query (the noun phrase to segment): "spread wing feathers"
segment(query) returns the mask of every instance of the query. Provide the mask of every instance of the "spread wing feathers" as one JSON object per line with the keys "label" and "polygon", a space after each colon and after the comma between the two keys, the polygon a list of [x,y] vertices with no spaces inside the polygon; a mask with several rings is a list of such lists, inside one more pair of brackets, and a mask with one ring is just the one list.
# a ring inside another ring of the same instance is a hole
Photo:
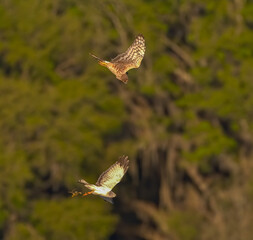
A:
{"label": "spread wing feathers", "polygon": [[129,161],[127,156],[121,156],[118,161],[111,166],[111,167],[101,174],[96,183],[97,186],[105,186],[111,189],[118,183],[119,183],[122,178],[128,169],[129,167]]}
{"label": "spread wing feathers", "polygon": [[126,70],[127,71],[130,69],[139,67],[144,56],[146,47],[145,44],[145,40],[143,36],[141,34],[137,36],[132,44],[127,50],[127,51],[121,54],[120,54],[110,61],[115,64],[119,64],[123,63],[124,64],[128,64],[128,66]]}

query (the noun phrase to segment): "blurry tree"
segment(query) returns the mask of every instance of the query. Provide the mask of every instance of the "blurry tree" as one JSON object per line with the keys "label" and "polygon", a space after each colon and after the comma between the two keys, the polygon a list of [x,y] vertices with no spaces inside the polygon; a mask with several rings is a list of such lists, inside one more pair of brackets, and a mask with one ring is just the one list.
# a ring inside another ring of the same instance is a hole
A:
{"label": "blurry tree", "polygon": [[[93,63],[88,69],[87,64],[89,60],[88,50],[97,45],[93,41],[93,29],[96,24],[90,11],[95,8],[95,4],[90,1],[90,7],[83,12],[73,1],[41,1],[0,1],[0,30],[1,34],[0,59],[1,69],[0,90],[1,94],[0,127],[1,136],[0,145],[0,170],[1,182],[0,189],[1,199],[0,238],[7,239],[60,239],[65,234],[68,239],[76,239],[86,235],[90,239],[104,239],[113,227],[114,217],[107,214],[108,205],[97,202],[92,206],[85,204],[81,208],[77,201],[70,201],[68,192],[77,186],[76,182],[82,175],[95,180],[99,173],[116,159],[109,159],[104,155],[109,140],[119,134],[125,114],[123,105],[117,95],[113,95],[107,85],[102,72],[96,73]],[[79,215],[88,217],[92,208],[99,221],[85,222],[78,218]],[[67,215],[72,218],[73,224],[69,224]],[[52,225],[49,221],[57,221],[57,225]],[[49,223],[52,229],[44,229]],[[50,204],[51,198],[55,199],[54,204]],[[40,203],[42,199],[46,199],[44,205]],[[101,230],[96,228],[101,225]],[[51,217],[56,216],[56,220]]]}

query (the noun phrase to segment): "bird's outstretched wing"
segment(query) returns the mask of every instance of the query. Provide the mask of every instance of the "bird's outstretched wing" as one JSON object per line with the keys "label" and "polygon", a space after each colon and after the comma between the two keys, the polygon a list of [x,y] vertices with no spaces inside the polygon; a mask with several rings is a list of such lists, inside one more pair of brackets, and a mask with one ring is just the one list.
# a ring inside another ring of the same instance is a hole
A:
{"label": "bird's outstretched wing", "polygon": [[123,64],[125,68],[125,71],[128,71],[130,69],[139,67],[144,56],[146,47],[145,44],[145,40],[143,36],[144,35],[139,34],[135,39],[131,46],[127,49],[125,53],[120,54],[113,59],[112,58],[111,63],[122,65]]}
{"label": "bird's outstretched wing", "polygon": [[129,161],[128,156],[121,156],[118,161],[111,166],[111,167],[101,174],[96,183],[97,186],[105,186],[111,189],[118,183],[119,183],[129,167]]}

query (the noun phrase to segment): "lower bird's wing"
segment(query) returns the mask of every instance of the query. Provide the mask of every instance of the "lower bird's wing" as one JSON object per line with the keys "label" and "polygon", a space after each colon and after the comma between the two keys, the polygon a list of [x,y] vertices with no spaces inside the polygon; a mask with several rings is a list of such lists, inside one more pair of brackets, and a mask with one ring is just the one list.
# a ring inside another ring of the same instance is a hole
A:
{"label": "lower bird's wing", "polygon": [[105,186],[111,189],[118,183],[119,183],[129,167],[129,160],[127,156],[121,156],[118,161],[111,166],[111,167],[101,174],[96,183],[97,186]]}

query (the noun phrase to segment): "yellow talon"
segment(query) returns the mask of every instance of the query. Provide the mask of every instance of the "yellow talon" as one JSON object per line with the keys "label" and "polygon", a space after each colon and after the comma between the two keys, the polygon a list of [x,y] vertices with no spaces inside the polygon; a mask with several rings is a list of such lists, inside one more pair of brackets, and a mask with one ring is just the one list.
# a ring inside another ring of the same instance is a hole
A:
{"label": "yellow talon", "polygon": [[78,196],[76,195],[81,195],[82,193],[83,192],[73,191],[69,193],[73,194],[72,195],[72,198]]}

